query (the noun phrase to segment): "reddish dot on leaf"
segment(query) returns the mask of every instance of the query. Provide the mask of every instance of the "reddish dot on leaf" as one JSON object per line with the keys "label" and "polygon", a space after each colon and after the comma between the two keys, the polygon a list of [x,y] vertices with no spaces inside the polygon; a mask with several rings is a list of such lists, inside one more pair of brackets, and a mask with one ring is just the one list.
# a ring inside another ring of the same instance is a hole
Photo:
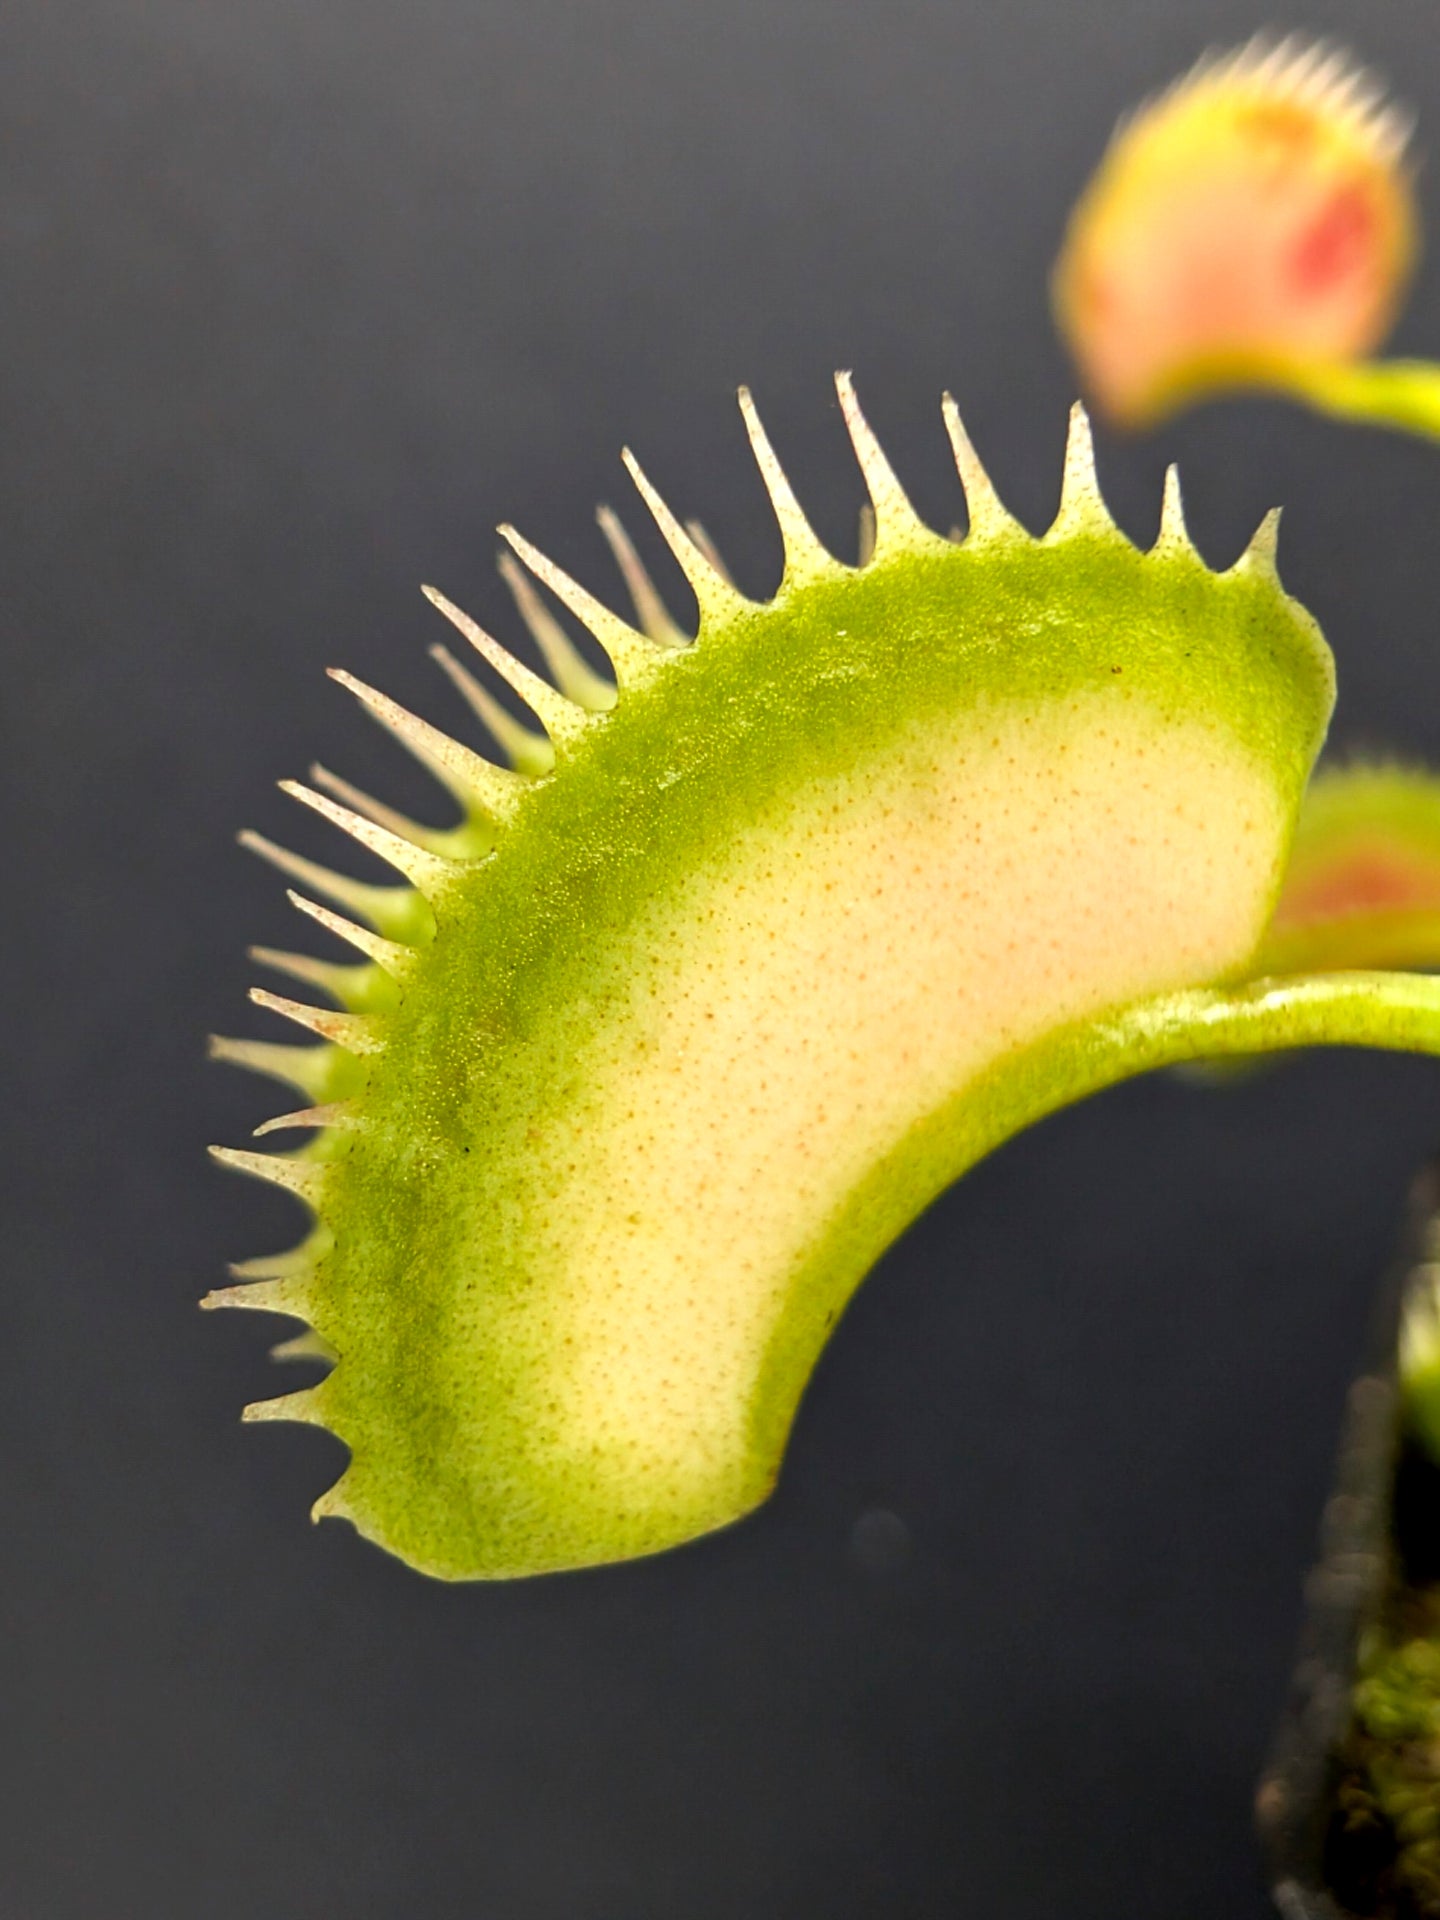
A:
{"label": "reddish dot on leaf", "polygon": [[1307,294],[1322,293],[1353,276],[1373,259],[1376,241],[1377,213],[1371,198],[1362,186],[1352,185],[1337,189],[1301,237],[1291,258],[1291,276],[1296,289]]}

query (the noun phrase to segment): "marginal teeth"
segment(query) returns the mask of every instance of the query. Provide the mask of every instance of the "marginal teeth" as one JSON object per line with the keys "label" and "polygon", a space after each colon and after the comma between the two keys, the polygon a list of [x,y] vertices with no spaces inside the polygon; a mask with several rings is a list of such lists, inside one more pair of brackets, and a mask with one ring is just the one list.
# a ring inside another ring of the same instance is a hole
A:
{"label": "marginal teeth", "polygon": [[308,771],[308,776],[312,784],[355,812],[371,820],[402,839],[408,839],[421,846],[429,846],[435,837],[430,830],[318,763],[312,763]]}
{"label": "marginal teeth", "polygon": [[641,685],[652,677],[665,656],[661,649],[614,613],[557,564],[532,545],[508,523],[497,530],[525,566],[585,625],[610,659],[621,688]]}
{"label": "marginal teeth", "polygon": [[501,751],[519,773],[531,778],[544,776],[554,769],[555,759],[553,746],[545,735],[535,732],[511,715],[477,679],[439,642],[429,647],[429,653],[477,716],[489,729]]}
{"label": "marginal teeth", "polygon": [[425,899],[432,902],[442,894],[462,870],[459,864],[442,858],[381,827],[298,782],[281,781],[280,789],[315,811],[400,872]]}
{"label": "marginal teeth", "polygon": [[874,548],[883,556],[890,548],[901,547],[912,553],[920,545],[944,545],[922,524],[858,403],[850,373],[837,372],[835,382],[842,413],[874,512]]}
{"label": "marginal teeth", "polygon": [[1213,97],[1226,91],[1246,91],[1272,101],[1294,103],[1348,126],[1382,164],[1394,164],[1401,159],[1411,131],[1407,116],[1386,104],[1387,89],[1346,50],[1322,39],[1310,43],[1293,33],[1282,38],[1260,33],[1238,48],[1220,55],[1212,49],[1185,75],[1130,114],[1116,132],[1198,96]]}
{"label": "marginal teeth", "polygon": [[398,886],[374,886],[337,873],[274,843],[264,836],[247,828],[237,836],[239,844],[262,858],[288,876],[346,907],[380,929],[409,917],[411,896],[407,888]]}
{"label": "marginal teeth", "polygon": [[1325,50],[1325,43],[1317,41],[1315,50],[1317,57],[1310,78],[1310,88],[1319,99],[1329,96],[1333,99],[1359,89],[1354,83],[1355,77],[1348,74],[1349,61],[1343,49]]}
{"label": "marginal teeth", "polygon": [[1059,510],[1046,536],[1047,540],[1063,539],[1082,534],[1113,534],[1117,531],[1100,492],[1095,466],[1093,440],[1088,415],[1082,403],[1076,401],[1071,410],[1063,472]]}
{"label": "marginal teeth", "polygon": [[215,1035],[209,1038],[208,1053],[212,1060],[234,1065],[278,1080],[293,1087],[313,1100],[323,1092],[330,1079],[331,1061],[325,1048],[289,1045]]}
{"label": "marginal teeth", "polygon": [[1254,61],[1251,71],[1254,78],[1269,80],[1279,73],[1292,59],[1297,43],[1297,37],[1293,32],[1286,35],[1264,51],[1257,50],[1259,57]]}
{"label": "marginal teeth", "polygon": [[311,1521],[317,1523],[326,1518],[334,1518],[354,1522],[355,1518],[348,1497],[347,1483],[350,1477],[348,1469],[338,1480],[315,1500],[310,1510]]}
{"label": "marginal teeth", "polygon": [[512,554],[506,552],[499,555],[498,568],[558,687],[589,712],[609,712],[616,704],[616,688],[600,675],[595,673],[542,600],[529,576],[522,571]]}
{"label": "marginal teeth", "polygon": [[[302,1317],[307,1309],[303,1291],[281,1279],[257,1281],[230,1287],[215,1289],[201,1298],[198,1304],[203,1311],[230,1308],[262,1311]],[[242,1263],[247,1267],[255,1263]]]}
{"label": "marginal teeth", "polygon": [[1414,113],[1405,109],[1391,106],[1372,113],[1369,117],[1369,132],[1378,155],[1388,164],[1395,165],[1402,160],[1411,142],[1417,122]]}
{"label": "marginal teeth", "polygon": [[1029,537],[1004,506],[965,429],[954,398],[947,392],[942,397],[942,411],[966,501],[968,522],[965,544],[971,547]]}
{"label": "marginal teeth", "polygon": [[1231,574],[1254,574],[1270,580],[1278,579],[1277,554],[1281,509],[1277,507],[1266,513],[1244,551],[1229,570]]}
{"label": "marginal teeth", "polygon": [[228,1271],[237,1281],[292,1280],[310,1273],[314,1267],[318,1252],[312,1244],[315,1236],[311,1235],[298,1246],[281,1253],[230,1263]]}
{"label": "marginal teeth", "polygon": [[262,1179],[294,1193],[317,1211],[326,1180],[326,1167],[319,1162],[217,1146],[208,1149],[212,1157],[223,1166]]}
{"label": "marginal teeth", "polygon": [[702,629],[710,622],[723,621],[750,605],[736,589],[704,536],[683,525],[650,480],[629,448],[622,449],[622,462],[695,595]]}
{"label": "marginal teeth", "polygon": [[250,1404],[243,1409],[242,1419],[249,1422],[266,1421],[289,1421],[325,1426],[325,1421],[313,1388],[301,1391]]}
{"label": "marginal teeth", "polygon": [[688,644],[688,637],[673,618],[619,518],[609,507],[603,505],[597,508],[596,519],[614,557],[635,609],[642,630],[651,640],[674,647]]}
{"label": "marginal teeth", "polygon": [[749,387],[740,387],[738,398],[751,447],[781,532],[785,558],[782,588],[801,585],[839,570],[839,563],[818,540],[781,466],[756,409]]}
{"label": "marginal teeth", "polygon": [[323,1361],[333,1366],[338,1359],[338,1351],[311,1328],[306,1331],[278,1344],[271,1348],[269,1357],[273,1360],[284,1363],[295,1361]]}
{"label": "marginal teeth", "polygon": [[1306,56],[1301,50],[1301,43],[1298,35],[1292,32],[1285,35],[1261,60],[1255,70],[1257,77],[1263,77],[1268,80],[1275,79],[1288,68],[1302,78],[1305,70]]}
{"label": "marginal teeth", "polygon": [[383,1043],[374,1022],[365,1016],[314,1007],[257,987],[250,989],[249,997],[254,1004],[288,1019],[314,1033],[323,1040],[357,1056],[381,1051]]}
{"label": "marginal teeth", "polygon": [[1174,554],[1194,551],[1185,520],[1178,468],[1172,463],[1166,470],[1159,528],[1152,550],[1155,554]]}
{"label": "marginal teeth", "polygon": [[461,806],[502,818],[514,805],[525,784],[516,774],[487,760],[342,669],[328,669],[329,676],[345,688],[449,788]]}
{"label": "marginal teeth", "polygon": [[554,745],[560,747],[574,743],[594,722],[585,710],[526,666],[439,591],[427,585],[421,589],[429,601],[440,611],[532,709]]}
{"label": "marginal teeth", "polygon": [[352,1101],[338,1101],[299,1110],[274,1117],[253,1129],[252,1137],[259,1138],[280,1130],[311,1128],[332,1128],[342,1130],[358,1130],[362,1125]]}
{"label": "marginal teeth", "polygon": [[247,957],[258,964],[306,984],[314,986],[330,995],[343,1006],[358,980],[366,976],[367,970],[363,967],[327,962],[309,955],[274,949],[264,946],[253,946],[247,949]]}
{"label": "marginal teeth", "polygon": [[690,518],[684,522],[685,531],[724,583],[733,587],[733,578],[715,543],[702,523],[698,519]]}
{"label": "marginal teeth", "polygon": [[293,906],[342,940],[347,942],[396,980],[404,978],[415,955],[415,949],[386,939],[311,900],[292,889],[287,889],[287,897]]}

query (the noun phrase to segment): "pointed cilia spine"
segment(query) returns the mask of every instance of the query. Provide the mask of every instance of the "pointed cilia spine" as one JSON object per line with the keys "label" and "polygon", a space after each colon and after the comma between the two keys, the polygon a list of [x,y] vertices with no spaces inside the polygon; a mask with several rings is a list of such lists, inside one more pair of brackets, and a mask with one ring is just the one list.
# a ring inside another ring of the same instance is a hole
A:
{"label": "pointed cilia spine", "polygon": [[1300,32],[1277,37],[1263,30],[1235,49],[1206,53],[1191,70],[1122,120],[1115,134],[1117,140],[1131,121],[1175,100],[1220,95],[1252,86],[1262,87],[1265,99],[1315,111],[1336,125],[1347,125],[1379,161],[1399,165],[1415,129],[1413,113],[1388,99],[1386,86],[1374,75],[1358,65],[1348,50],[1322,39],[1310,41]]}
{"label": "pointed cilia spine", "polygon": [[317,1206],[325,1184],[325,1169],[320,1165],[287,1155],[263,1154],[215,1145],[210,1150],[217,1162],[232,1169],[250,1174],[293,1193],[312,1206]]}
{"label": "pointed cilia spine", "polygon": [[912,554],[921,546],[948,544],[922,524],[871,427],[860,409],[850,372],[836,374],[836,388],[842,414],[867,491],[869,511],[860,565],[887,561],[897,552]]}
{"label": "pointed cilia spine", "polygon": [[345,907],[381,929],[393,925],[408,913],[408,889],[395,886],[376,886],[355,880],[278,845],[259,833],[246,829],[238,836],[239,844],[258,855],[285,875]]}
{"label": "pointed cilia spine", "polygon": [[342,1131],[356,1129],[364,1123],[359,1111],[351,1101],[335,1101],[275,1116],[253,1129],[252,1137],[259,1138],[281,1130],[334,1128]]}
{"label": "pointed cilia spine", "polygon": [[1159,528],[1151,550],[1154,555],[1160,558],[1190,555],[1194,552],[1184,515],[1182,492],[1178,468],[1172,463],[1166,470]]}
{"label": "pointed cilia spine", "polygon": [[499,556],[498,567],[517,607],[559,689],[578,704],[593,712],[607,712],[615,705],[616,688],[590,667],[579,649],[544,602],[531,578],[508,550]]}
{"label": "pointed cilia spine", "polygon": [[[332,1366],[320,1383],[251,1409],[248,1418],[323,1422],[350,1447],[350,1467],[318,1504],[427,1570],[453,1577],[523,1573],[653,1550],[735,1517],[765,1494],[806,1376],[851,1291],[888,1240],[957,1172],[1030,1117],[1126,1071],[1199,1052],[1288,1043],[1325,997],[1226,1000],[1211,983],[1239,978],[1261,932],[1287,831],[1330,707],[1329,657],[1311,623],[1277,587],[1271,521],[1225,576],[1205,568],[1189,542],[1172,480],[1152,554],[1137,554],[1104,508],[1083,410],[1072,416],[1058,516],[1036,540],[1003,506],[947,395],[942,409],[968,509],[959,543],[922,524],[842,373],[835,388],[864,489],[858,567],[832,556],[813,531],[746,390],[740,413],[785,546],[781,587],[768,603],[742,593],[699,524],[676,515],[628,452],[623,459],[699,608],[693,638],[674,617],[618,518],[602,509],[599,524],[634,612],[625,619],[507,525],[500,570],[547,672],[542,676],[436,589],[426,595],[466,645],[431,650],[504,766],[341,670],[333,676],[436,776],[464,814],[460,827],[425,828],[325,772],[284,790],[399,873],[400,885],[372,886],[247,836],[293,883],[294,907],[359,957],[346,964],[260,948],[256,957],[337,1003],[323,1007],[256,989],[255,1004],[306,1029],[312,1045],[217,1039],[215,1056],[290,1083],[302,1096],[255,1131],[308,1135],[294,1152],[216,1149],[222,1164],[284,1186],[316,1216],[297,1248],[244,1265],[209,1304],[260,1306],[310,1323],[294,1353]],[[1404,1034],[1429,1015],[1410,993]]]}
{"label": "pointed cilia spine", "polygon": [[965,542],[972,547],[1026,538],[1025,531],[1004,506],[966,431],[954,398],[947,391],[942,400],[942,413],[966,501],[968,524]]}
{"label": "pointed cilia spine", "polygon": [[1056,517],[1045,537],[1050,541],[1087,534],[1113,538],[1118,531],[1101,494],[1095,466],[1093,438],[1088,415],[1082,402],[1076,401],[1072,407],[1062,472],[1061,497]]}
{"label": "pointed cilia spine", "polygon": [[674,646],[688,644],[688,637],[672,616],[618,516],[608,507],[602,506],[597,509],[597,522],[611,550],[631,598],[640,627],[647,637],[659,643]]}
{"label": "pointed cilia spine", "polygon": [[554,766],[554,751],[547,737],[516,719],[456,658],[442,643],[433,643],[429,653],[474,713],[489,730],[509,765],[523,775],[534,776],[548,773]]}
{"label": "pointed cilia spine", "polygon": [[721,623],[749,604],[736,588],[708,545],[691,527],[682,525],[647,477],[631,450],[623,449],[622,458],[630,476],[697,599],[702,627]]}
{"label": "pointed cilia spine", "polygon": [[732,576],[717,547],[701,521],[692,517],[685,521],[684,529],[690,540],[717,574],[725,585],[734,585]]}
{"label": "pointed cilia spine", "polygon": [[1277,507],[1269,510],[1264,516],[1247,546],[1234,564],[1232,571],[1259,577],[1270,583],[1278,583],[1278,538],[1282,511]]}
{"label": "pointed cilia spine", "polygon": [[389,940],[305,897],[293,889],[287,889],[287,898],[297,910],[354,948],[396,980],[403,979],[413,958],[413,949]]}
{"label": "pointed cilia spine", "polygon": [[407,840],[428,851],[437,851],[438,834],[318,763],[311,763],[308,777],[313,786],[347,808],[386,830],[400,840]]}
{"label": "pointed cilia spine", "polygon": [[663,650],[613,612],[556,563],[543,554],[511,526],[503,523],[498,530],[516,556],[591,633],[608,656],[621,691],[644,684],[654,674]]}
{"label": "pointed cilia spine", "polygon": [[750,444],[780,530],[784,552],[784,569],[781,592],[804,586],[831,574],[838,563],[816,536],[790,484],[764,428],[748,387],[740,388],[740,404]]}
{"label": "pointed cilia spine", "polygon": [[[441,780],[461,805],[502,818],[514,805],[520,789],[519,778],[455,740],[342,669],[330,669],[330,677],[350,691],[370,713],[414,754],[424,767]],[[365,843],[424,891],[423,886],[404,862],[409,857],[394,842],[409,836],[391,836],[387,843]]]}
{"label": "pointed cilia spine", "polygon": [[209,1041],[209,1058],[237,1066],[294,1087],[302,1093],[316,1097],[325,1085],[328,1073],[325,1049],[273,1043],[215,1035]]}
{"label": "pointed cilia spine", "polygon": [[540,722],[553,747],[562,749],[574,743],[594,721],[583,706],[572,700],[534,672],[433,587],[422,588],[425,595],[530,708]]}

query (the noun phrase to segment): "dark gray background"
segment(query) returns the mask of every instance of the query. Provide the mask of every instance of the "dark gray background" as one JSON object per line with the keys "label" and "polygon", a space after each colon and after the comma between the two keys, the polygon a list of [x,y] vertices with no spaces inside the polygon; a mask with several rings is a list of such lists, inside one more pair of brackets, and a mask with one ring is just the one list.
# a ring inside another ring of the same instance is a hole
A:
{"label": "dark gray background", "polygon": [[[624,496],[615,450],[629,438],[682,510],[703,512],[750,586],[774,580],[779,552],[729,396],[749,378],[822,532],[847,543],[859,494],[828,383],[848,365],[921,507],[944,526],[956,510],[936,395],[952,384],[1013,506],[1037,527],[1053,509],[1071,376],[1047,324],[1044,281],[1066,210],[1119,111],[1201,51],[1262,23],[1246,6],[1026,0],[619,0],[196,0],[12,0],[0,15],[0,621],[3,625],[5,1272],[0,1298],[0,1920],[906,1920],[981,1913],[1012,1920],[1260,1915],[1248,1798],[1281,1692],[1344,1386],[1411,1170],[1440,1137],[1440,1070],[1426,1062],[1316,1057],[1221,1097],[1163,1079],[1128,1087],[1009,1146],[931,1212],[864,1289],[819,1373],[774,1502],[737,1529],[658,1562],[509,1588],[441,1588],[305,1512],[339,1461],[324,1435],[236,1424],[240,1404],[271,1389],[270,1322],[194,1311],[225,1258],[280,1244],[294,1224],[284,1198],[207,1171],[201,1152],[274,1110],[267,1087],[201,1062],[205,1030],[263,1031],[243,1005],[246,942],[296,937],[278,885],[231,842],[246,821],[315,852],[335,850],[272,787],[317,754],[417,807],[424,789],[320,672],[339,660],[443,721],[460,715],[423,652],[441,630],[416,588],[431,577],[511,636],[488,528],[505,515],[608,591],[592,503]],[[1104,481],[1125,525],[1149,536],[1165,460],[1179,456],[1201,545],[1227,563],[1268,504],[1287,502],[1284,569],[1338,648],[1342,744],[1384,741],[1440,761],[1440,454],[1256,404],[1212,409],[1143,442],[1101,441]],[[1440,128],[1440,51],[1433,0],[1358,0],[1290,23],[1341,30]],[[1408,350],[1440,347],[1440,276],[1426,269],[1401,335]]]}

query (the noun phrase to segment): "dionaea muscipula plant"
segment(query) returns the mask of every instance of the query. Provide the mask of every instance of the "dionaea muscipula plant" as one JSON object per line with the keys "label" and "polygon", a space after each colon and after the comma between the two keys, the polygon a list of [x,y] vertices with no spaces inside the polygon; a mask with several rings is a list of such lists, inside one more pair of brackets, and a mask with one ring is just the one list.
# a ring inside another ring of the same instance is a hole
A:
{"label": "dionaea muscipula plant", "polygon": [[1229,390],[1270,389],[1337,416],[1440,438],[1440,362],[1371,358],[1394,321],[1418,254],[1419,225],[1406,151],[1410,120],[1386,100],[1383,87],[1340,50],[1294,37],[1259,37],[1233,51],[1205,56],[1197,68],[1120,122],[1106,156],[1075,208],[1053,279],[1055,313],[1094,402],[1120,424],[1147,425],[1196,400]]}
{"label": "dionaea muscipula plant", "polygon": [[[732,1520],[766,1496],[804,1385],[849,1296],[883,1249],[958,1174],[1017,1129],[1086,1092],[1159,1065],[1329,1042],[1440,1052],[1440,980],[1378,968],[1335,970],[1324,887],[1301,900],[1303,968],[1256,979],[1334,690],[1330,650],[1276,576],[1273,516],[1231,568],[1211,571],[1188,540],[1172,473],[1154,547],[1141,553],[1113,525],[1097,488],[1085,416],[1073,414],[1056,522],[1036,539],[1002,507],[947,397],[944,410],[969,510],[963,539],[921,525],[841,375],[839,399],[871,503],[862,565],[844,565],[817,542],[745,394],[748,433],[784,538],[785,573],[772,601],[748,599],[629,461],[632,475],[696,594],[698,632],[680,632],[612,519],[606,522],[637,607],[625,621],[507,528],[509,578],[554,679],[539,678],[438,595],[430,596],[539,723],[524,729],[450,655],[441,660],[505,750],[503,767],[340,674],[360,700],[438,775],[464,813],[448,833],[418,828],[324,774],[290,792],[398,869],[403,885],[366,886],[252,839],[304,889],[298,907],[360,952],[354,968],[268,952],[259,957],[325,990],[341,1011],[255,994],[319,1037],[312,1047],[217,1041],[220,1055],[295,1084],[307,1106],[270,1124],[315,1130],[294,1154],[216,1150],[222,1161],[294,1191],[316,1222],[293,1253],[249,1263],[214,1301],[302,1318],[334,1367],[319,1384],[249,1409],[250,1417],[323,1423],[349,1447],[349,1467],[317,1505],[427,1572],[451,1578],[516,1576],[656,1551]],[[615,684],[584,665],[542,588],[605,649]],[[1354,844],[1322,832],[1312,855],[1343,878]]]}

